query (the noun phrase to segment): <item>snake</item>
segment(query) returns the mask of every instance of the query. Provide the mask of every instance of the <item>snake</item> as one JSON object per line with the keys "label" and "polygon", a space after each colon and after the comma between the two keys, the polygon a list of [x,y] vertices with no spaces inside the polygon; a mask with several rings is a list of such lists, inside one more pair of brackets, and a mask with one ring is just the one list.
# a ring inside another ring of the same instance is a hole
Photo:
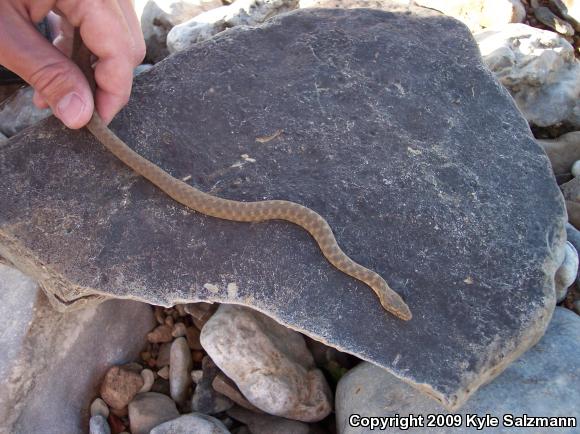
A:
{"label": "snake", "polygon": [[[135,172],[145,178],[174,200],[195,212],[221,219],[238,222],[262,222],[270,220],[284,220],[299,226],[308,232],[315,240],[325,258],[338,270],[364,283],[374,291],[384,309],[398,318],[407,321],[412,318],[411,311],[400,295],[395,292],[379,274],[354,261],[341,249],[328,222],[314,210],[294,202],[283,200],[269,200],[246,202],[226,199],[208,194],[174,177],[157,165],[137,153],[113,132],[101,118],[95,109],[86,127],[91,134],[110,152]],[[73,58],[81,69],[94,92],[95,86],[94,77],[90,60],[91,53],[84,45],[77,28],[74,39]]]}

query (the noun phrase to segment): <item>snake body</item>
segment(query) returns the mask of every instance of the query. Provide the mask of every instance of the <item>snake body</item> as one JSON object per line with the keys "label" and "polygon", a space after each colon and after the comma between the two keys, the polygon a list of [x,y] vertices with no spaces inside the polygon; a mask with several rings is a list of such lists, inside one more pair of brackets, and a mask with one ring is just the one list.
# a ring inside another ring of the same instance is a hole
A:
{"label": "snake body", "polygon": [[[324,218],[314,211],[302,205],[293,202],[281,200],[271,200],[252,202],[242,202],[220,198],[207,194],[172,176],[161,168],[134,151],[112,131],[106,125],[95,111],[86,128],[114,155],[137,173],[143,176],[176,201],[193,210],[209,216],[232,221],[245,222],[256,222],[270,220],[285,220],[300,226],[310,233],[317,243],[323,254],[330,263],[339,270],[367,284],[377,295],[381,304],[387,311],[404,320],[410,320],[412,316],[408,307],[399,295],[393,291],[379,274],[359,264],[346,255],[339,246],[330,226]],[[78,62],[89,80],[94,80],[90,70],[89,53],[86,49],[84,55],[86,59]],[[81,60],[83,55],[82,45],[77,33],[76,43],[81,45]]]}
{"label": "snake body", "polygon": [[324,218],[314,211],[302,205],[293,202],[281,200],[271,200],[252,202],[242,202],[220,198],[207,194],[172,176],[158,166],[135,152],[108,128],[95,111],[87,126],[88,130],[113,154],[133,170],[147,179],[176,201],[193,210],[212,217],[239,222],[256,222],[270,220],[285,220],[300,226],[310,233],[318,244],[323,254],[332,265],[341,271],[363,282],[373,289],[385,309],[403,320],[409,320],[412,316],[408,307],[397,293],[392,290],[380,275],[355,262],[342,251],[337,242],[330,226]]}

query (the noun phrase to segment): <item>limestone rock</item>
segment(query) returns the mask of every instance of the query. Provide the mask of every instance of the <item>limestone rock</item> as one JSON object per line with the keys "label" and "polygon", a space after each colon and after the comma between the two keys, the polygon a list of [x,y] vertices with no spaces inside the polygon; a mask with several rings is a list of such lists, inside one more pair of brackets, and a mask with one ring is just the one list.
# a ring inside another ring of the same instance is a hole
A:
{"label": "limestone rock", "polygon": [[486,64],[494,73],[500,82],[509,90],[523,114],[530,123],[543,127],[565,123],[580,129],[580,62],[575,58],[573,46],[560,36],[552,32],[535,28],[521,24],[511,24],[499,29],[495,29],[479,32],[475,36]]}
{"label": "limestone rock", "polygon": [[25,128],[35,124],[46,117],[50,116],[51,112],[50,109],[39,109],[34,106],[32,99],[34,91],[31,87],[25,87],[20,89],[0,103],[0,134],[9,138]]}
{"label": "limestone rock", "polygon": [[251,26],[260,24],[272,16],[295,9],[298,5],[298,0],[235,0],[232,4],[207,11],[171,29],[167,36],[167,46],[170,54],[188,49],[194,44],[201,42],[226,29],[238,26]]}
{"label": "limestone rock", "polygon": [[147,59],[153,63],[157,63],[169,54],[166,43],[167,34],[174,26],[182,23],[206,11],[222,6],[221,0],[149,0],[144,6],[141,15],[141,27],[147,47]]}
{"label": "limestone rock", "polygon": [[569,173],[571,172],[571,167],[574,162],[580,159],[580,131],[575,131],[563,135],[555,139],[550,139],[538,140],[538,142],[543,148],[550,160],[555,174],[557,175]]}
{"label": "limestone rock", "polygon": [[364,9],[307,9],[279,15],[258,28],[237,27],[163,61],[136,78],[131,102],[110,125],[130,146],[178,178],[221,197],[238,200],[286,199],[311,207],[328,220],[344,252],[380,274],[406,299],[415,317],[407,323],[386,313],[368,287],[331,267],[306,231],[282,221],[248,224],[220,220],[189,211],[124,166],[85,131],[69,131],[53,118],[12,139],[0,152],[0,254],[36,277],[59,309],[70,309],[111,296],[136,299],[163,306],[201,302],[247,305],[326,344],[382,366],[451,407],[459,405],[482,383],[494,377],[541,337],[555,304],[553,278],[565,254],[564,204],[547,159],[509,95],[486,68],[470,33],[460,22],[445,16],[426,17]]}
{"label": "limestone rock", "polygon": [[523,21],[526,15],[525,9],[520,0],[415,0],[415,4],[440,11],[463,22],[472,30],[478,30],[482,28],[495,27],[499,27],[511,23],[519,23]]}
{"label": "limestone rock", "polygon": [[153,315],[149,306],[138,302],[122,300],[111,300],[100,305],[64,314],[54,311],[41,291],[37,291],[36,283],[13,268],[0,264],[0,315],[3,319],[3,329],[0,335],[0,344],[3,349],[0,359],[0,374],[2,381],[0,392],[0,432],[14,434],[49,433],[85,434],[89,423],[89,409],[92,398],[98,394],[100,382],[111,365],[136,358],[145,343],[145,334],[153,326]]}
{"label": "limestone rock", "polygon": [[222,422],[214,417],[199,413],[192,413],[190,414],[186,414],[174,419],[159,425],[151,430],[150,434],[229,434],[230,432]]}
{"label": "limestone rock", "polygon": [[191,353],[186,340],[184,337],[180,337],[175,339],[171,346],[170,361],[170,367],[169,378],[171,394],[172,399],[178,403],[182,403],[188,396],[188,390],[192,382],[190,374],[193,366],[192,362]]}
{"label": "limestone rock", "polygon": [[[509,414],[520,417],[524,414],[531,416],[549,416],[580,417],[580,378],[577,364],[562,362],[578,360],[580,356],[580,317],[565,308],[557,307],[545,335],[538,344],[511,365],[491,383],[484,386],[457,412],[462,415],[475,414],[481,416],[488,414],[500,418],[499,426],[488,430],[495,433],[512,433],[526,428],[505,427],[502,423],[503,416]],[[362,363],[343,377],[337,388],[336,403],[337,427],[340,434],[376,433],[368,428],[348,426],[348,419],[351,414],[382,416],[417,414],[447,414],[446,410],[394,376],[368,363]],[[472,433],[483,432],[466,427],[464,422],[461,427],[443,429],[411,428],[406,433]],[[558,433],[577,433],[577,427],[569,429],[543,428]]]}
{"label": "limestone rock", "polygon": [[301,335],[278,324],[263,314],[241,306],[222,305],[203,328],[201,335],[201,344],[217,366],[230,378],[234,381],[248,401],[260,409],[270,414],[303,421],[319,421],[326,417],[332,409],[331,392],[321,371],[316,368],[312,357]]}
{"label": "limestone rock", "polygon": [[228,410],[227,415],[248,426],[249,430],[251,434],[311,434],[313,432],[308,424],[294,420],[290,420],[266,414],[260,414],[237,407]]}
{"label": "limestone rock", "polygon": [[155,392],[139,393],[128,406],[131,434],[149,434],[153,428],[165,422],[179,417],[179,413],[174,402],[168,396]]}

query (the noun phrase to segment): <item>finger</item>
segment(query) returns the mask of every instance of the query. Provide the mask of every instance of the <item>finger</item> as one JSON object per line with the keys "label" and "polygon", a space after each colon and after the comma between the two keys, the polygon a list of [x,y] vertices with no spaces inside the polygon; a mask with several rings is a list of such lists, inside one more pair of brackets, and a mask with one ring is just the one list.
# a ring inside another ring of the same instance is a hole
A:
{"label": "finger", "polygon": [[94,105],[90,89],[87,82],[79,68],[47,41],[35,28],[29,21],[28,17],[10,10],[2,10],[0,16],[0,59],[7,68],[13,71],[34,87],[41,98],[48,103],[54,114],[70,128],[79,128],[85,125],[91,117]]}
{"label": "finger", "polygon": [[[67,4],[60,6],[60,10],[64,13],[72,24],[79,26],[82,39],[86,46],[98,59],[94,71],[97,88],[95,95],[96,106],[100,115],[105,122],[109,122],[114,116],[128,101],[132,84],[132,75],[135,64],[135,47],[131,29],[119,4],[116,0],[103,0],[99,2],[80,2],[74,10],[66,11]],[[90,4],[88,8],[85,4]]]}

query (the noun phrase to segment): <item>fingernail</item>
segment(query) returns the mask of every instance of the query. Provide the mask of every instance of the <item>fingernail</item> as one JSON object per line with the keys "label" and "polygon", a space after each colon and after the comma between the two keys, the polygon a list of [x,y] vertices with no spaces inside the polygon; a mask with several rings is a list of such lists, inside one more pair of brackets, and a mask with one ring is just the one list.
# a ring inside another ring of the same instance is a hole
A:
{"label": "fingernail", "polygon": [[56,114],[59,119],[69,128],[77,126],[76,123],[82,114],[84,110],[85,104],[77,93],[72,92],[63,97],[57,104],[56,109]]}

